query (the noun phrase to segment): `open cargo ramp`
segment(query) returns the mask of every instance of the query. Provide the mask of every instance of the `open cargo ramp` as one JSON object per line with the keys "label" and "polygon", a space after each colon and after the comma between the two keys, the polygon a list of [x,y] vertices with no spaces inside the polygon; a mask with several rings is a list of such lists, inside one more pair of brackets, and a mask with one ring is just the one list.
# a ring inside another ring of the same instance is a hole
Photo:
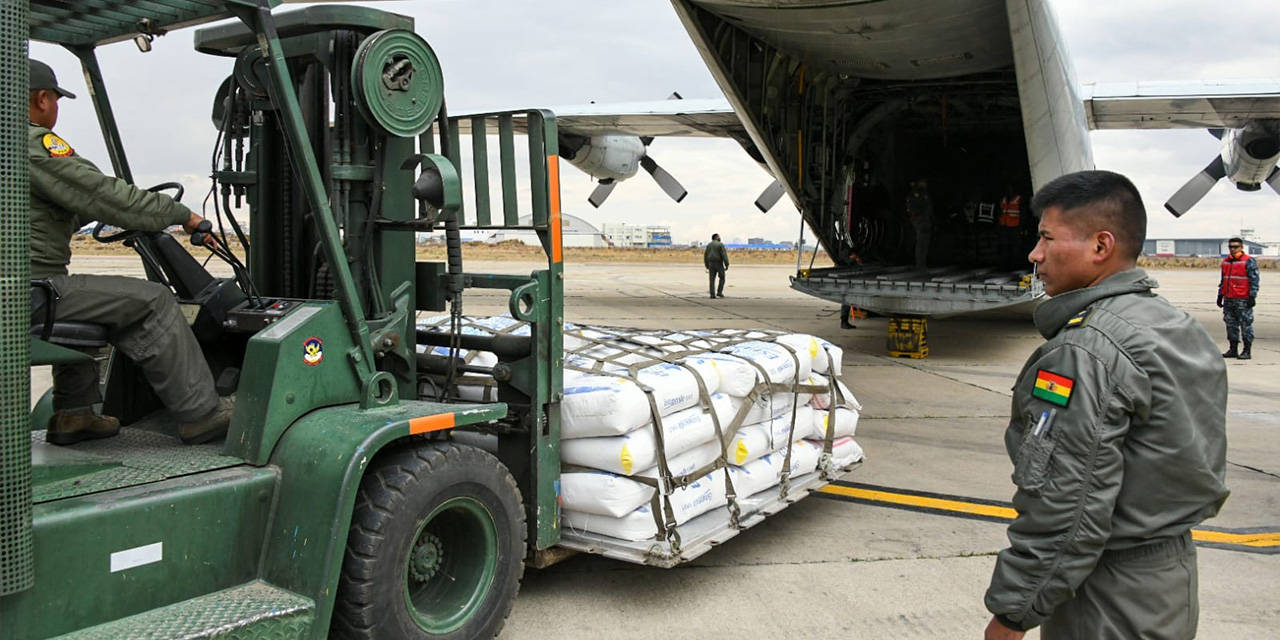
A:
{"label": "open cargo ramp", "polygon": [[954,266],[931,268],[923,272],[908,266],[835,267],[815,270],[791,278],[792,288],[803,293],[840,304],[849,304],[866,311],[893,316],[932,316],[937,317],[1031,305],[1044,296],[1043,283],[1029,270],[1009,271],[990,267],[968,268]]}

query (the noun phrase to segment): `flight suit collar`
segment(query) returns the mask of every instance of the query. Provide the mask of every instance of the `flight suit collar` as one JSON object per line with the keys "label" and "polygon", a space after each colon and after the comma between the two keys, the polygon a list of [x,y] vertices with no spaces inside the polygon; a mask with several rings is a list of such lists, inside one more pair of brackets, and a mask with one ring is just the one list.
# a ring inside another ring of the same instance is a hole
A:
{"label": "flight suit collar", "polygon": [[1050,339],[1057,335],[1072,317],[1102,299],[1130,293],[1147,292],[1160,285],[1142,269],[1136,268],[1111,275],[1096,285],[1063,294],[1050,299],[1038,307],[1033,315],[1037,328],[1046,339]]}

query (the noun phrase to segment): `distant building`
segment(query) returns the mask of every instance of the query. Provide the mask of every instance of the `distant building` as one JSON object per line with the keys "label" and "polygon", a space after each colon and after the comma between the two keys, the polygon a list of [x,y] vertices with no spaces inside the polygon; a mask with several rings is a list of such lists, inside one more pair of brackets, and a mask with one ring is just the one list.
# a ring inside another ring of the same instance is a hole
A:
{"label": "distant building", "polygon": [[747,244],[752,245],[760,245],[771,244],[770,242],[763,238],[752,237],[747,239]]}
{"label": "distant building", "polygon": [[[1228,254],[1227,243],[1228,237],[1221,238],[1193,239],[1149,239],[1145,241],[1142,251],[1143,255],[1154,256],[1202,257],[1221,256]],[[1264,245],[1251,240],[1245,240],[1245,251],[1251,255],[1263,255]]]}
{"label": "distant building", "polygon": [[622,223],[603,223],[602,231],[607,240],[612,246],[623,247],[654,248],[668,248],[672,246],[671,233],[669,227],[656,225],[637,225]]}
{"label": "distant building", "polygon": [[[607,240],[601,231],[581,218],[567,214],[561,214],[562,246],[567,247],[602,247],[607,246]],[[535,231],[524,229],[510,229],[497,231],[485,239],[485,243],[494,244],[510,240],[517,240],[527,245],[540,246],[540,241]],[[522,225],[532,225],[532,216],[523,216],[518,223]]]}

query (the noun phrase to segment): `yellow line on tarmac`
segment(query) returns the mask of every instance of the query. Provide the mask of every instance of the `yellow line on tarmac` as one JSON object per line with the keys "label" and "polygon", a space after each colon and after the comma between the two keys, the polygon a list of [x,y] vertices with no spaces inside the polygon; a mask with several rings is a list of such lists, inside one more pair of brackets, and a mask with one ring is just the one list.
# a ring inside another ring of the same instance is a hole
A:
{"label": "yellow line on tarmac", "polygon": [[1196,529],[1192,529],[1193,540],[1200,542],[1237,545],[1260,548],[1280,546],[1280,532],[1234,533]]}
{"label": "yellow line on tarmac", "polygon": [[820,490],[825,493],[886,503],[922,508],[936,509],[1012,520],[1017,514],[1016,509],[961,501],[858,488],[829,484]]}
{"label": "yellow line on tarmac", "polygon": [[[857,487],[830,484],[818,490],[823,493],[866,501],[912,508],[937,510],[1007,520],[1016,519],[1017,511],[1011,507],[977,503],[961,500]],[[1264,531],[1240,533],[1199,529],[1192,529],[1194,541],[1211,544],[1234,545],[1255,548],[1267,548],[1280,547],[1280,531]]]}

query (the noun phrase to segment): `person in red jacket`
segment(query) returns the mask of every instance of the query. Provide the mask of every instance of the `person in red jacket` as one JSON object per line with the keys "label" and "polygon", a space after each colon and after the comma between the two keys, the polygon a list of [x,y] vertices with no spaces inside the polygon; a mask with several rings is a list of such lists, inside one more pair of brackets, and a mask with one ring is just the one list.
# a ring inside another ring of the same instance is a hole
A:
{"label": "person in red jacket", "polygon": [[[1229,254],[1221,262],[1221,275],[1216,305],[1222,309],[1230,349],[1223,354],[1223,358],[1251,359],[1251,347],[1254,339],[1253,322],[1253,312],[1259,288],[1259,272],[1256,260],[1245,253],[1242,238],[1234,237],[1228,241]],[[1243,351],[1237,351],[1240,340],[1243,339]]]}

